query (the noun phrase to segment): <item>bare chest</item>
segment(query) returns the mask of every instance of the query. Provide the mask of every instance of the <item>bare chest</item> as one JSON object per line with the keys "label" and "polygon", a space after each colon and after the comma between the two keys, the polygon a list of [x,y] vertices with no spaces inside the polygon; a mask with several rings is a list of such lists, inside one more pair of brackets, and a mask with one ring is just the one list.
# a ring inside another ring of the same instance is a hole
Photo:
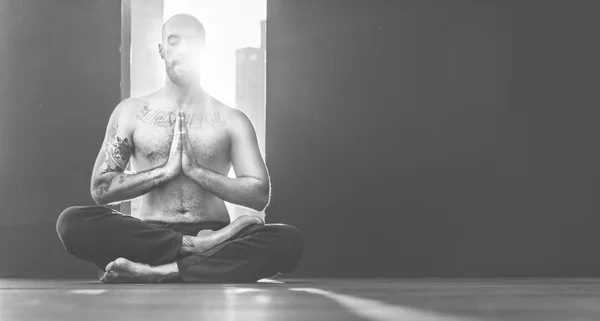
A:
{"label": "bare chest", "polygon": [[[155,166],[164,164],[168,159],[173,139],[174,128],[177,114],[173,111],[144,107],[136,116],[136,126],[133,137],[134,153],[136,160]],[[198,162],[207,166],[229,162],[230,157],[229,152],[230,143],[225,127],[226,123],[217,110],[212,112],[186,112],[185,130],[189,138],[192,153]]]}

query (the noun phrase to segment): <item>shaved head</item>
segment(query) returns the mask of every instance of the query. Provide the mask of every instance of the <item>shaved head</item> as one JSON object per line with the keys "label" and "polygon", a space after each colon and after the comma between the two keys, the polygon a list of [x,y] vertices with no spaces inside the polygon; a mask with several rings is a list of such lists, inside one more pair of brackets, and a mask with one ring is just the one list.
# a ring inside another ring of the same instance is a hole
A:
{"label": "shaved head", "polygon": [[203,26],[197,18],[188,14],[177,14],[168,19],[164,24],[162,30],[162,42],[159,46],[159,53],[165,64],[167,75],[176,85],[185,86],[199,82],[201,67],[201,59],[205,44],[205,30]]}
{"label": "shaved head", "polygon": [[163,25],[162,29],[162,33],[163,43],[165,39],[173,29],[187,29],[196,31],[200,35],[204,42],[205,36],[205,31],[204,27],[200,21],[194,16],[189,14],[176,14],[168,19]]}

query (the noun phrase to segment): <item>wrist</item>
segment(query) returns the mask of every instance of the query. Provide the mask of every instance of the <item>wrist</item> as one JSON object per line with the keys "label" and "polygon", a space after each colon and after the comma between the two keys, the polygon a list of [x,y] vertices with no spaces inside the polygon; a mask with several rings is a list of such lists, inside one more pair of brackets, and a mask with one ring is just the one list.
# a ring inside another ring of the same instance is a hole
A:
{"label": "wrist", "polygon": [[198,176],[200,172],[200,168],[191,166],[189,166],[185,168],[184,169],[185,174],[191,177],[196,177]]}
{"label": "wrist", "polygon": [[204,188],[206,188],[205,180],[204,169],[200,167],[192,167],[187,169],[189,170],[184,174],[200,185]]}
{"label": "wrist", "polygon": [[155,185],[159,185],[171,179],[172,178],[167,169],[168,168],[162,167],[158,168],[157,167],[154,178]]}

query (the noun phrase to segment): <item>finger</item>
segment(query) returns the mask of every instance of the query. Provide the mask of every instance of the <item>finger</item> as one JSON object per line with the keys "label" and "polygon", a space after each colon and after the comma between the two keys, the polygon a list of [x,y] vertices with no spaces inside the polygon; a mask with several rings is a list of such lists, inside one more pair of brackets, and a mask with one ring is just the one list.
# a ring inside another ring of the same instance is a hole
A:
{"label": "finger", "polygon": [[178,119],[180,120],[178,129],[180,132],[183,131],[184,127],[182,124],[183,124],[183,119],[184,115],[182,111],[180,111],[182,110],[178,111]]}
{"label": "finger", "polygon": [[180,131],[181,131],[181,126],[180,111],[177,111],[176,114],[176,120],[174,128],[174,132],[176,133]]}
{"label": "finger", "polygon": [[182,112],[180,111],[178,111],[177,115],[178,121],[176,134],[177,134],[176,140],[177,138],[177,146],[176,146],[179,151],[181,151],[183,136],[182,125],[183,121],[182,116]]}
{"label": "finger", "polygon": [[187,140],[187,134],[185,125],[186,117],[185,119],[185,115],[181,110],[180,113],[180,118],[181,120],[180,125],[181,141],[182,149],[184,149],[186,140]]}
{"label": "finger", "polygon": [[184,114],[183,113],[182,124],[185,132],[184,135],[184,141],[183,139],[184,149],[191,151],[191,142],[189,136],[189,128],[187,120],[187,116]]}
{"label": "finger", "polygon": [[175,148],[177,148],[179,144],[180,138],[180,123],[181,121],[179,115],[179,111],[176,111],[175,113],[176,119],[175,126],[174,124],[173,131],[173,139],[171,145],[171,151],[173,152]]}

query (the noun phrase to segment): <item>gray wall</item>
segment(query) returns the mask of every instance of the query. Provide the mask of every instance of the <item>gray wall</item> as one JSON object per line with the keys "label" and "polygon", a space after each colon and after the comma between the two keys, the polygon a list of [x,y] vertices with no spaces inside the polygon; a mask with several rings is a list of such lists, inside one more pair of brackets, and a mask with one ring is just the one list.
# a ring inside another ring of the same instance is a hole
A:
{"label": "gray wall", "polygon": [[120,100],[120,1],[80,0],[0,0],[0,201],[1,207],[0,230],[0,275],[72,276],[88,273],[84,266],[69,257],[61,247],[54,228],[57,217],[67,206],[93,204],[89,191],[89,181],[94,160],[102,141],[105,128],[111,111]]}
{"label": "gray wall", "polygon": [[[267,158],[273,181],[273,201],[267,212],[269,219],[297,225],[307,238],[306,252],[296,276],[478,276],[496,275],[579,276],[598,275],[600,264],[596,251],[599,207],[594,193],[598,190],[597,107],[599,82],[598,5],[583,1],[554,6],[495,0],[497,6],[443,1],[290,1],[268,0]],[[66,206],[92,203],[88,188],[92,164],[100,144],[109,114],[120,99],[120,1],[28,0],[0,0],[0,205],[0,276],[92,276],[93,267],[70,258],[62,249],[54,230],[55,219]]]}
{"label": "gray wall", "polygon": [[598,276],[600,264],[596,249],[600,242],[598,210],[598,114],[600,5],[585,0],[552,5],[529,1],[486,1],[484,5],[471,1],[389,1],[355,0],[333,1],[294,1],[268,0],[267,117],[267,160],[273,181],[273,200],[266,213],[270,220],[295,224],[306,236],[308,246],[296,276]]}

